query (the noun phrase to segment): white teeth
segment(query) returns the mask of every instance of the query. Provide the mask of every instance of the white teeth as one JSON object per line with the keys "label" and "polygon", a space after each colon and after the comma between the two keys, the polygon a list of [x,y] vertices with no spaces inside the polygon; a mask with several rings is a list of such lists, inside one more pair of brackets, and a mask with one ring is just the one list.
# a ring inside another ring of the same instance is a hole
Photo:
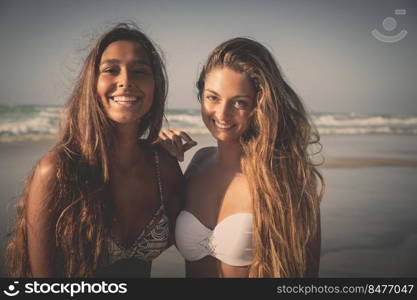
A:
{"label": "white teeth", "polygon": [[114,100],[112,101],[119,102],[134,102],[138,100],[138,98],[133,96],[116,96],[112,98]]}
{"label": "white teeth", "polygon": [[223,129],[227,129],[232,127],[232,124],[221,124],[217,122],[215,122],[215,125],[220,128]]}

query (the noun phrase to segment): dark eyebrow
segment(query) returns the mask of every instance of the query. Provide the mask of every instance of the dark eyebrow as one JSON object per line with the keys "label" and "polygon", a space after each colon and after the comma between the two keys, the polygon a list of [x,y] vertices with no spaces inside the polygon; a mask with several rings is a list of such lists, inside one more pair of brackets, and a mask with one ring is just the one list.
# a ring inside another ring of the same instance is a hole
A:
{"label": "dark eyebrow", "polygon": [[209,89],[205,89],[206,92],[209,92],[214,94],[218,96],[220,95],[218,93],[214,91]]}
{"label": "dark eyebrow", "polygon": [[[233,97],[232,98],[232,99],[241,98],[250,98],[248,99],[252,98],[248,95],[244,94],[239,94],[241,95],[236,95]],[[216,92],[214,91],[209,89],[205,89],[206,92],[209,92],[215,94],[217,96],[221,96]]]}
{"label": "dark eyebrow", "polygon": [[240,98],[250,98],[248,99],[252,98],[248,95],[243,94],[241,95],[237,95],[233,97],[233,99]]}
{"label": "dark eyebrow", "polygon": [[[107,59],[103,61],[99,64],[101,65],[106,64],[119,64],[121,61],[118,59]],[[135,64],[140,64],[150,66],[150,63],[144,60],[136,60],[132,62]]]}

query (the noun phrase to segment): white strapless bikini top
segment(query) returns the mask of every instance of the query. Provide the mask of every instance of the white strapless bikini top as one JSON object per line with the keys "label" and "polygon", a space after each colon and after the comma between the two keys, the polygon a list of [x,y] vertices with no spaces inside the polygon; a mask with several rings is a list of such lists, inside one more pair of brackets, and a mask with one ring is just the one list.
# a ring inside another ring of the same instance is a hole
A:
{"label": "white strapless bikini top", "polygon": [[175,229],[176,244],[179,251],[187,261],[197,261],[208,255],[210,255],[227,264],[234,266],[246,266],[251,264],[253,258],[252,243],[252,213],[237,213],[229,216],[216,225],[216,227],[212,230],[203,225],[193,214],[184,210],[179,213],[176,223],[176,231]]}

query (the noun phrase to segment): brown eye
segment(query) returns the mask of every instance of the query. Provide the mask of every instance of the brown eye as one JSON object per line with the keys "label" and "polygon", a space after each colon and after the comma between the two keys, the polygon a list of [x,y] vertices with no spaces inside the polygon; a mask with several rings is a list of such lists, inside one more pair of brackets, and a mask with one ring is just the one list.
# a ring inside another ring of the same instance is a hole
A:
{"label": "brown eye", "polygon": [[110,74],[112,75],[117,73],[118,71],[118,69],[114,67],[106,67],[102,69],[101,72],[101,73],[105,73]]}
{"label": "brown eye", "polygon": [[247,102],[246,101],[238,100],[236,101],[235,102],[235,107],[239,109],[244,109],[248,107],[249,106]]}
{"label": "brown eye", "polygon": [[209,95],[205,97],[208,101],[213,101],[217,100],[217,97],[212,95]]}
{"label": "brown eye", "polygon": [[133,73],[140,76],[143,75],[152,75],[152,71],[151,71],[146,68],[136,68],[132,70]]}

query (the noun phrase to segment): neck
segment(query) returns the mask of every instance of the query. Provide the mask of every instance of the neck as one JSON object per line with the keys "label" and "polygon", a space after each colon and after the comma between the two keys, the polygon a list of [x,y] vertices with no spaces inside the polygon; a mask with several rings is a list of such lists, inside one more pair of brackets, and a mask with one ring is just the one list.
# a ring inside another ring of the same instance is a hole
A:
{"label": "neck", "polygon": [[240,160],[242,152],[241,146],[240,146],[239,142],[227,143],[219,141],[218,142],[217,165],[222,168],[232,170],[239,171],[240,173],[241,169],[240,164]]}
{"label": "neck", "polygon": [[130,166],[141,157],[143,157],[143,150],[139,147],[137,134],[138,134],[137,126],[125,125],[118,125],[116,128],[115,142],[114,144],[113,161],[115,166],[124,168]]}

